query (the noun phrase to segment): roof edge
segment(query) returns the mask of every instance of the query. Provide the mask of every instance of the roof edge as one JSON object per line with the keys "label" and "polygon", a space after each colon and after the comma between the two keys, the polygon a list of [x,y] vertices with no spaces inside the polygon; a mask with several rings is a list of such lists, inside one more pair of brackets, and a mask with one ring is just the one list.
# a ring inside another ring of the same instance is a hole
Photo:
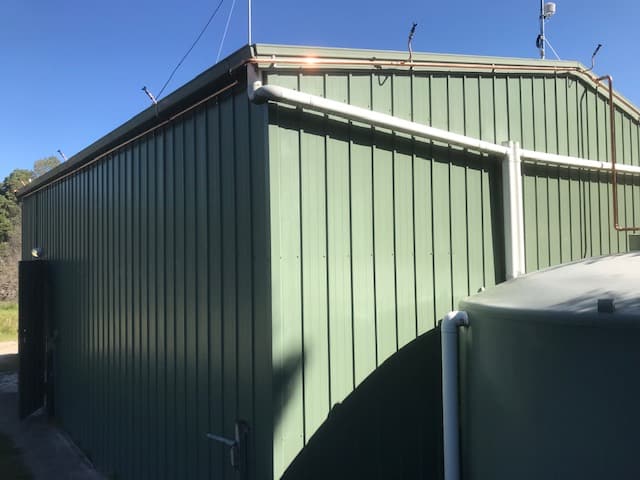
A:
{"label": "roof edge", "polygon": [[[294,60],[287,65],[273,65],[264,70],[308,67],[315,68],[315,62],[301,61],[315,58],[338,61],[342,66],[334,68],[354,68],[349,66],[349,60],[364,62],[362,68],[373,67],[376,62],[388,62],[396,67],[411,68],[411,64],[407,64],[409,52],[322,47],[281,45],[262,43],[242,47],[159,101],[157,105],[147,108],[76,154],[68,160],[35,180],[17,192],[16,196],[20,199],[58,180],[67,176],[109,153],[114,149],[171,119],[180,110],[194,105],[212,91],[220,87],[224,80],[228,82],[235,78],[244,83],[244,77],[240,79],[237,72],[239,67],[249,62],[262,62],[266,59],[289,58]],[[514,72],[531,73],[538,67],[547,68],[547,75],[564,71],[583,82],[596,82],[596,76],[579,62],[501,57],[494,57],[454,54],[422,53],[415,52],[412,56],[413,62],[431,63],[434,71],[447,71],[448,64],[462,73],[482,68],[491,71],[491,67],[514,67]],[[617,107],[633,117],[635,121],[640,121],[640,109],[615,91]]]}
{"label": "roof edge", "polygon": [[81,168],[95,159],[153,127],[161,124],[182,108],[196,102],[206,95],[211,89],[215,90],[222,80],[230,80],[235,68],[253,56],[252,48],[245,45],[215,65],[206,70],[184,85],[158,101],[157,106],[150,106],[53,169],[36,179],[15,194],[20,199]]}
{"label": "roof edge", "polygon": [[[254,45],[257,57],[283,56],[292,57],[311,57],[362,60],[379,60],[408,61],[408,51],[339,48],[331,47],[297,46],[260,43]],[[577,61],[565,60],[546,60],[512,57],[485,56],[462,54],[447,54],[423,52],[413,52],[412,57],[413,61],[419,61],[453,63],[464,63],[494,65],[505,65],[536,66],[543,65],[560,68],[573,68],[586,69],[583,64]]]}

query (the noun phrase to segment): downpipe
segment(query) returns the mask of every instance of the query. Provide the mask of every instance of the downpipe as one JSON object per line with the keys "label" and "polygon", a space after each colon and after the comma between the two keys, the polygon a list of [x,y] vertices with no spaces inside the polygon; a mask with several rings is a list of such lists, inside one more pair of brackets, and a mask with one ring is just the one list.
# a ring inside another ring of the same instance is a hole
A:
{"label": "downpipe", "polygon": [[444,462],[444,480],[460,480],[460,462],[459,413],[458,337],[459,327],[467,327],[469,323],[468,314],[463,311],[452,311],[443,318],[440,325],[441,333],[442,365],[442,389],[443,411],[443,440]]}

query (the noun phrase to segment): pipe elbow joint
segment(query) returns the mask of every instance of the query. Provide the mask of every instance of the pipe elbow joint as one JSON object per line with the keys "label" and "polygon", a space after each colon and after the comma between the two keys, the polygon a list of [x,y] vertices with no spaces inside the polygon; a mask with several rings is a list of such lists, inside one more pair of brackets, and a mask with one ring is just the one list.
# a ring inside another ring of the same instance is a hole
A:
{"label": "pipe elbow joint", "polygon": [[457,332],[458,327],[463,326],[469,326],[469,321],[468,314],[464,311],[453,311],[446,314],[443,318],[441,322],[441,332],[446,334],[453,333]]}

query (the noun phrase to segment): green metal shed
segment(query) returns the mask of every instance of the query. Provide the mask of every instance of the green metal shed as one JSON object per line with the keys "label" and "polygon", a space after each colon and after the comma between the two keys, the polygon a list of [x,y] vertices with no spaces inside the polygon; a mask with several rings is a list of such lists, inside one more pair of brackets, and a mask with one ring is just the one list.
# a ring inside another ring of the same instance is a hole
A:
{"label": "green metal shed", "polygon": [[56,418],[100,469],[122,478],[236,478],[225,445],[207,438],[207,432],[233,440],[236,421],[242,418],[250,429],[241,449],[241,478],[279,478],[327,418],[329,411],[402,347],[434,327],[438,319],[470,294],[522,273],[579,258],[627,250],[627,232],[615,230],[611,163],[617,155],[617,206],[621,226],[640,225],[639,111],[577,62],[440,55],[396,52],[257,45],[240,50],[22,190],[24,262],[37,247],[49,266],[53,303]]}

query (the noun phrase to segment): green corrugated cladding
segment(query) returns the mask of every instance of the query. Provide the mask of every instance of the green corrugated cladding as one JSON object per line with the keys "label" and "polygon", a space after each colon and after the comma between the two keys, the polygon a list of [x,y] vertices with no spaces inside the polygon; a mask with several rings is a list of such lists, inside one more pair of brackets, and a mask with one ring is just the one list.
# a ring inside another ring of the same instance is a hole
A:
{"label": "green corrugated cladding", "polygon": [[[501,173],[498,159],[282,105],[250,106],[241,82],[231,94],[206,102],[193,111],[80,171],[23,198],[23,259],[35,245],[43,247],[54,268],[55,316],[58,322],[57,405],[61,423],[99,466],[121,478],[234,478],[223,449],[203,438],[208,431],[232,437],[235,418],[249,420],[252,433],[251,478],[279,477],[326,418],[327,413],[388,357],[424,331],[468,294],[505,279]],[[280,65],[267,68],[267,81],[497,143],[514,140],[526,148],[599,160],[609,160],[607,93],[563,74],[382,70],[342,67],[314,73]],[[575,169],[523,165],[527,270],[582,257],[626,249],[626,236],[611,230],[611,185],[607,175]],[[627,109],[617,108],[618,161],[638,165],[639,127]],[[640,187],[621,182],[621,223],[640,224]],[[366,59],[388,53],[316,49],[316,55]],[[304,55],[309,49],[257,45],[258,55]],[[220,77],[244,57],[240,54],[220,66]],[[418,60],[461,61],[461,57],[417,56]],[[211,78],[204,75],[193,81],[201,87]],[[154,122],[151,109],[141,121]],[[185,86],[182,101],[191,101]],[[498,60],[465,58],[486,63]]]}
{"label": "green corrugated cladding", "polygon": [[57,327],[56,412],[61,424],[101,470],[125,479],[233,478],[226,448],[205,438],[207,431],[233,438],[236,417],[250,422],[257,455],[251,458],[250,472],[271,471],[271,415],[269,378],[271,374],[265,188],[266,107],[251,106],[242,86],[233,95],[211,100],[179,120],[120,149],[94,165],[23,200],[24,259],[35,244],[43,247],[54,268],[53,279]]}
{"label": "green corrugated cladding", "polygon": [[[284,388],[275,390],[276,402],[283,409],[274,431],[274,472],[278,477],[325,419],[329,411],[382,362],[416,336],[428,330],[463,298],[504,279],[501,173],[496,159],[426,142],[284,106],[271,105],[269,133],[273,326],[273,361],[276,368],[295,360],[301,365],[298,377]],[[563,75],[399,72],[335,71],[324,73],[304,73],[271,69],[267,82],[497,143],[516,140],[523,148],[609,161],[607,100],[604,94]],[[582,257],[626,250],[626,236],[612,231],[609,175],[575,169],[523,166],[527,270],[532,270]],[[638,165],[638,122],[618,110],[618,162]],[[640,186],[620,186],[622,220],[640,225]]]}

